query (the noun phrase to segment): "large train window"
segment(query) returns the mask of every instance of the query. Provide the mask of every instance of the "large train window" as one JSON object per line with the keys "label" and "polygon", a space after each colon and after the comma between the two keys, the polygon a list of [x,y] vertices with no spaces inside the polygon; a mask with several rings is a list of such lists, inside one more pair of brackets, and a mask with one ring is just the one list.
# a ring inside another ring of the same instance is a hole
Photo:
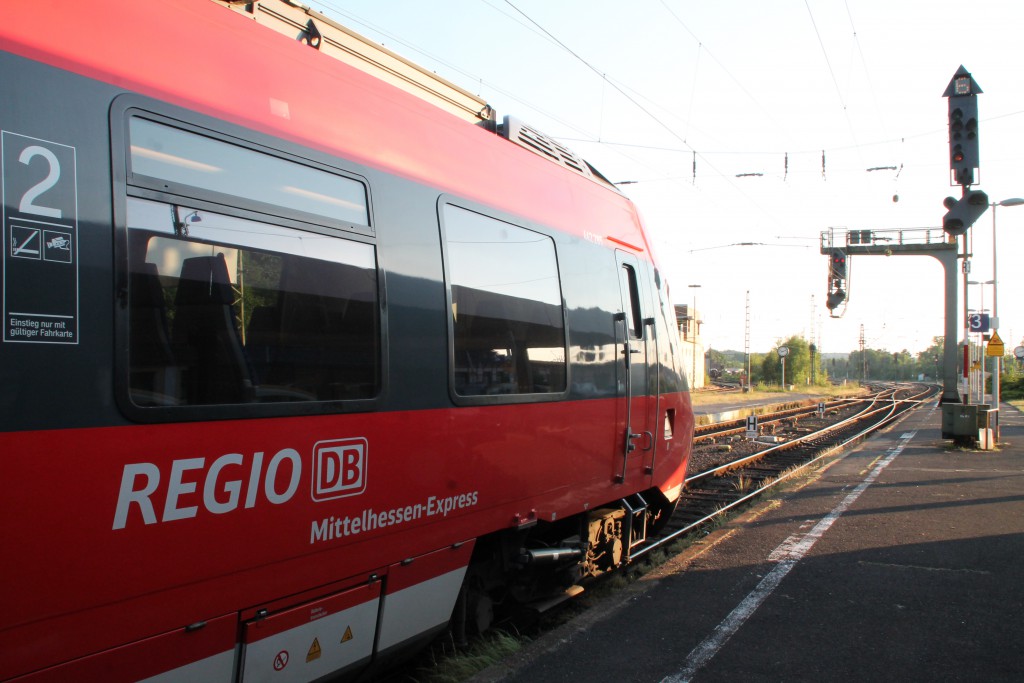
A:
{"label": "large train window", "polygon": [[554,243],[549,237],[460,207],[443,205],[446,263],[450,287],[453,390],[458,397],[473,397],[514,394],[523,395],[550,395],[565,391],[567,379],[564,313]]}
{"label": "large train window", "polygon": [[380,373],[376,259],[373,245],[246,219],[180,204],[129,197],[127,202],[128,280],[128,359],[130,399],[135,406],[143,407],[351,400],[372,398],[378,391]]}

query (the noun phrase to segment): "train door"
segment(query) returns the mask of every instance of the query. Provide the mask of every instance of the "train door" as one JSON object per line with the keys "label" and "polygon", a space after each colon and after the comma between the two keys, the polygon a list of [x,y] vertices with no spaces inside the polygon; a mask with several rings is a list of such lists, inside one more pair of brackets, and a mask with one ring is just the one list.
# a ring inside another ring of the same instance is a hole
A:
{"label": "train door", "polygon": [[640,473],[649,477],[652,473],[655,444],[655,418],[657,414],[657,393],[652,385],[652,367],[657,361],[654,319],[651,315],[646,289],[637,256],[617,250],[616,255],[620,286],[621,307],[616,316],[616,334],[618,351],[621,355],[622,380],[619,385],[619,393],[624,399],[624,418],[621,471],[615,476],[619,482]]}

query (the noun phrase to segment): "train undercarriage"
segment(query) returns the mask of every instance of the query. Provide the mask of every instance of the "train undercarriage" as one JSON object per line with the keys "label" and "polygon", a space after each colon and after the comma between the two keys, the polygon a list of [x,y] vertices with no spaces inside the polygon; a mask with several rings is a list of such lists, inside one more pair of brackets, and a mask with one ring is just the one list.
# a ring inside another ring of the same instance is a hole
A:
{"label": "train undercarriage", "polygon": [[537,615],[583,592],[587,583],[629,563],[632,550],[645,543],[649,533],[657,531],[671,516],[675,503],[667,500],[659,490],[653,489],[554,523],[537,522],[527,527],[503,531],[479,539],[453,614],[450,630],[456,642],[460,644],[498,624],[528,615]]}

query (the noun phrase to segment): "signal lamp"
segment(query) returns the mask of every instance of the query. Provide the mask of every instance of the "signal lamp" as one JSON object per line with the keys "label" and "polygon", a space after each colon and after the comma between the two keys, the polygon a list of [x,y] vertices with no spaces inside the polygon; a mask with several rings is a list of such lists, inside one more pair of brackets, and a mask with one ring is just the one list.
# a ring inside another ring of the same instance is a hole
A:
{"label": "signal lamp", "polygon": [[956,200],[951,197],[946,199],[944,204],[948,210],[943,220],[943,228],[946,233],[954,236],[963,235],[988,208],[989,204],[987,194],[981,191],[975,190],[966,192],[960,200]]}
{"label": "signal lamp", "polygon": [[845,291],[841,289],[838,289],[833,292],[829,293],[827,299],[826,304],[827,308],[831,311],[838,307],[846,299],[846,295]]}
{"label": "signal lamp", "polygon": [[846,253],[837,249],[832,251],[830,263],[830,279],[835,280],[845,280],[847,276],[846,263]]}
{"label": "signal lamp", "polygon": [[963,111],[959,108],[955,108],[950,114],[950,130],[953,136],[951,136],[954,140],[958,140],[961,136],[961,131],[964,127],[963,118]]}

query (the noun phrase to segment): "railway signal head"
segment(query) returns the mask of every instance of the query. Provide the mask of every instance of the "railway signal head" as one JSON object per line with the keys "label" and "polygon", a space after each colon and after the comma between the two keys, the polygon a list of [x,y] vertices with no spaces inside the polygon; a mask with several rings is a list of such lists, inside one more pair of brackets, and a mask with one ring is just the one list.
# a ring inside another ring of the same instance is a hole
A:
{"label": "railway signal head", "polygon": [[829,293],[827,297],[826,305],[829,310],[833,311],[845,301],[846,297],[845,291],[841,289],[837,289],[834,291]]}
{"label": "railway signal head", "polygon": [[830,259],[830,280],[845,280],[847,277],[846,254],[843,250],[837,249],[832,251]]}
{"label": "railway signal head", "polygon": [[944,94],[948,99],[951,184],[958,184],[965,187],[976,183],[975,171],[979,166],[978,111],[977,95],[982,90],[962,65],[957,71]]}
{"label": "railway signal head", "polygon": [[967,186],[975,184],[975,170],[979,165],[978,108],[976,96],[950,99],[949,129],[950,143],[950,164],[952,183]]}
{"label": "railway signal head", "polygon": [[943,228],[946,233],[956,236],[963,235],[989,207],[988,195],[981,191],[975,190],[966,192],[959,200],[948,198],[943,202],[948,210],[943,220]]}

